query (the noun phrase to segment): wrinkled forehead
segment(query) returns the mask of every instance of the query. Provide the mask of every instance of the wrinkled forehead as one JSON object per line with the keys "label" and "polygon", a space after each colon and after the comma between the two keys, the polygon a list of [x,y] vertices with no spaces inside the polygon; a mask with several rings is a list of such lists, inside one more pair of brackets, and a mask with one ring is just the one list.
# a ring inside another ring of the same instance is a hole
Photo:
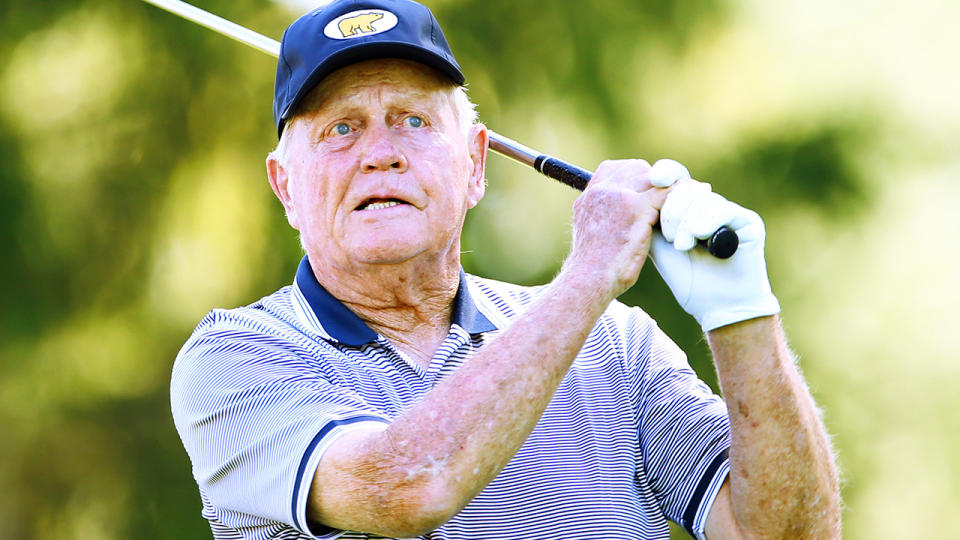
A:
{"label": "wrinkled forehead", "polygon": [[418,100],[426,102],[434,101],[438,107],[452,104],[452,96],[457,85],[446,76],[434,69],[421,63],[403,59],[375,59],[352,64],[338,70],[322,80],[306,97],[298,108],[296,116],[300,116],[318,111],[322,108],[348,102],[373,89],[397,100]]}

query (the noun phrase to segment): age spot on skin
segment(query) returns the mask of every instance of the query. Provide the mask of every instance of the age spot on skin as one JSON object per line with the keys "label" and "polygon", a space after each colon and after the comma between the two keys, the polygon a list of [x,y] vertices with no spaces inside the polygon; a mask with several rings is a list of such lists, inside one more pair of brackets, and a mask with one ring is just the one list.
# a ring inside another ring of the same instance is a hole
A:
{"label": "age spot on skin", "polygon": [[737,405],[738,411],[743,417],[744,418],[748,418],[749,416],[749,410],[747,406],[741,401],[737,401]]}

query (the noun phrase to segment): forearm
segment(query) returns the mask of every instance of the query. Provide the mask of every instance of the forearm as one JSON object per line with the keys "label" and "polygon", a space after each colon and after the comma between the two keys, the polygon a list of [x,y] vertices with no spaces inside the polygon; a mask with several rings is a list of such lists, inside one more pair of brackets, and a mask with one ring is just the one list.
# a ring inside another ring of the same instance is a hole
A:
{"label": "forearm", "polygon": [[437,526],[461,509],[501,471],[531,433],[595,322],[611,299],[609,292],[585,283],[573,271],[563,272],[536,301],[500,335],[383,431],[341,448],[345,453],[323,458],[328,481],[339,483],[336,492],[324,489],[325,479],[318,477],[314,487],[320,497],[328,496],[314,506],[323,513],[314,516],[320,521],[342,528],[369,530],[371,526],[386,527],[373,532],[406,535]]}
{"label": "forearm", "polygon": [[730,478],[731,500],[737,524],[745,536],[763,538],[838,538],[840,534],[840,503],[837,474],[829,441],[815,405],[797,369],[776,316],[753,319],[722,327],[708,333],[708,340],[716,362],[721,386],[728,407],[731,423]]}

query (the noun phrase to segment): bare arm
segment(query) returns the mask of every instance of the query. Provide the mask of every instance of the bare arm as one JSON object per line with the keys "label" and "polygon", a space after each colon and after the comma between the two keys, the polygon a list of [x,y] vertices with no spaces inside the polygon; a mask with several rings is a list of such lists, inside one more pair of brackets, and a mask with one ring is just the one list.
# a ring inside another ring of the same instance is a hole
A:
{"label": "bare arm", "polygon": [[[709,185],[683,179],[675,184],[661,211],[660,222],[663,235],[654,239],[651,255],[659,271],[682,307],[697,319],[707,333],[731,421],[730,473],[707,517],[706,532],[710,538],[835,538],[840,536],[840,502],[837,477],[829,442],[813,401],[795,365],[776,315],[781,309],[770,287],[764,256],[765,229],[760,216],[711,192]],[[695,240],[723,225],[732,226],[741,240],[738,249],[732,257],[721,262],[691,248]]]}
{"label": "bare arm", "polygon": [[815,405],[797,369],[776,316],[753,319],[715,329],[707,335],[715,360],[731,423],[730,473],[708,517],[706,528],[707,536],[712,539],[743,538],[829,539],[841,537],[840,504],[837,474],[829,442]]}
{"label": "bare arm", "polygon": [[667,191],[652,189],[644,177],[649,166],[640,160],[598,168],[593,183],[575,203],[574,246],[561,272],[537,301],[499,336],[386,429],[354,433],[341,437],[324,453],[314,477],[308,509],[310,520],[341,529],[366,531],[395,536],[412,536],[437,527],[458,512],[501,471],[531,433],[592,327],[609,303],[636,280],[649,248],[651,229]]}

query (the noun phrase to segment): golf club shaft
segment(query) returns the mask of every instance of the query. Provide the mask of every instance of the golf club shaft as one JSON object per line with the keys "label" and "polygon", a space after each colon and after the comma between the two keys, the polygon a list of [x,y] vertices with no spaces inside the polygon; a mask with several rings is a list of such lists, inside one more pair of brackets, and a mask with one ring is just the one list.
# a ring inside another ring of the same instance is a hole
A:
{"label": "golf club shaft", "polygon": [[207,28],[267,53],[275,57],[279,57],[280,47],[280,42],[215,15],[180,0],[143,0],[147,3],[154,5]]}
{"label": "golf club shaft", "polygon": [[[539,172],[581,191],[585,189],[593,173],[569,163],[536,151],[492,131],[488,131],[489,141],[489,148],[504,156],[532,167]],[[280,42],[198,8],[180,0],[143,0],[148,3],[156,6],[276,57],[280,54]],[[699,241],[702,246],[717,258],[729,258],[736,250],[739,239],[734,231],[725,226],[718,229],[709,239]]]}

